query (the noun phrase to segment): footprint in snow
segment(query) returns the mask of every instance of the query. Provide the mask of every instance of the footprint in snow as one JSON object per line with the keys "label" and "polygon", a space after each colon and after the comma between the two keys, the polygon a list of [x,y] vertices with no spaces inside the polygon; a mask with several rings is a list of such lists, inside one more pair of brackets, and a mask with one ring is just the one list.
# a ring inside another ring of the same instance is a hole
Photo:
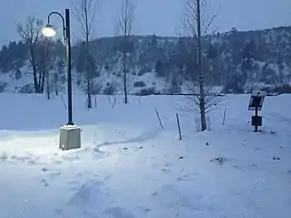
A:
{"label": "footprint in snow", "polygon": [[170,173],[172,171],[170,169],[164,168],[161,170],[165,173]]}
{"label": "footprint in snow", "polygon": [[193,179],[191,177],[195,174],[184,174],[184,175],[177,178],[176,180],[179,181],[190,181]]}
{"label": "footprint in snow", "polygon": [[41,181],[44,186],[47,187],[49,186],[49,183],[44,179],[41,180]]}
{"label": "footprint in snow", "polygon": [[135,218],[135,217],[131,212],[126,210],[126,209],[119,207],[111,207],[113,208],[108,208],[101,213],[100,216],[100,217],[105,218]]}
{"label": "footprint in snow", "polygon": [[151,212],[151,209],[147,207],[141,206],[139,206],[137,207],[139,211],[143,213],[147,213]]}
{"label": "footprint in snow", "polygon": [[66,155],[68,156],[63,156],[62,159],[68,161],[75,161],[80,160],[80,159],[79,155],[74,155],[70,156],[72,155]]}
{"label": "footprint in snow", "polygon": [[95,180],[89,180],[80,185],[79,185],[75,188],[75,192],[68,202],[70,206],[71,205],[81,207],[85,206],[89,207],[93,206],[96,207],[96,202],[104,202],[106,199],[106,188],[103,183]]}
{"label": "footprint in snow", "polygon": [[58,165],[64,163],[60,160],[54,160],[53,163]]}
{"label": "footprint in snow", "polygon": [[79,186],[79,181],[70,181],[66,184],[68,184],[69,188],[70,191],[74,191],[78,190]]}
{"label": "footprint in snow", "polygon": [[62,172],[55,171],[57,172],[53,172],[48,175],[50,179],[54,179],[62,174],[60,173]]}
{"label": "footprint in snow", "polygon": [[190,197],[185,195],[173,186],[171,185],[164,185],[155,192],[154,191],[151,195],[150,201],[154,204],[162,207],[171,208],[175,208],[180,207],[187,208],[191,210],[199,210],[207,208],[208,206],[203,203],[198,201],[202,198],[199,194],[195,193],[194,199],[197,201],[193,201],[193,197],[193,196]]}
{"label": "footprint in snow", "polygon": [[168,163],[165,164],[164,167],[170,167],[174,164],[168,162]]}
{"label": "footprint in snow", "polygon": [[61,209],[55,209],[54,212],[56,215],[63,215],[63,210]]}
{"label": "footprint in snow", "polygon": [[4,162],[7,161],[8,157],[8,155],[4,152],[2,153],[1,153],[0,157],[0,161]]}
{"label": "footprint in snow", "polygon": [[47,167],[44,167],[41,169],[44,173],[45,172],[49,171]]}

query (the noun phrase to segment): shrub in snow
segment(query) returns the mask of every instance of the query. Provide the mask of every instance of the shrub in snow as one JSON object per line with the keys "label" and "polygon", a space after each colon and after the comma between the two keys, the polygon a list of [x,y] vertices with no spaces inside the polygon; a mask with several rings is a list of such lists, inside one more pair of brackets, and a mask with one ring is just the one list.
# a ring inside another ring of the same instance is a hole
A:
{"label": "shrub in snow", "polygon": [[160,77],[164,77],[166,73],[165,67],[166,67],[164,63],[162,61],[158,60],[156,63],[155,70],[157,76]]}
{"label": "shrub in snow", "polygon": [[92,85],[91,90],[91,94],[94,95],[100,94],[100,93],[102,89],[102,84],[100,83],[96,83]]}
{"label": "shrub in snow", "polygon": [[177,85],[178,86],[172,86],[172,85],[166,90],[166,94],[172,95],[175,94],[181,93],[181,87]]}
{"label": "shrub in snow", "polygon": [[240,94],[244,93],[244,89],[243,84],[242,85],[239,81],[241,80],[238,78],[233,78],[235,79],[230,79],[226,84],[223,89],[223,93],[229,94],[232,93],[236,94]]}
{"label": "shrub in snow", "polygon": [[3,93],[5,89],[7,85],[7,83],[5,82],[0,82],[0,94],[2,91]]}
{"label": "shrub in snow", "polygon": [[149,88],[145,88],[141,89],[139,94],[137,95],[157,95],[161,93],[157,92],[155,87],[151,87]]}
{"label": "shrub in snow", "polygon": [[115,92],[115,87],[111,84],[109,82],[105,85],[107,86],[103,89],[103,94],[108,95],[113,95]]}
{"label": "shrub in snow", "polygon": [[134,82],[133,86],[136,87],[145,87],[146,86],[145,82],[141,81],[138,81]]}
{"label": "shrub in snow", "polygon": [[17,80],[21,79],[22,75],[22,73],[20,69],[18,68],[15,72],[15,79]]}
{"label": "shrub in snow", "polygon": [[21,87],[19,91],[19,93],[26,93],[24,94],[30,93],[28,94],[33,93],[34,93],[34,86],[31,82],[30,84],[27,84]]}
{"label": "shrub in snow", "polygon": [[141,76],[148,72],[151,72],[151,69],[148,67],[144,67],[140,69],[138,75],[139,76]]}
{"label": "shrub in snow", "polygon": [[104,66],[104,70],[109,70],[109,63],[107,62],[105,62]]}
{"label": "shrub in snow", "polygon": [[276,87],[274,88],[273,92],[284,93],[291,93],[291,86],[289,85],[282,85],[284,86]]}
{"label": "shrub in snow", "polygon": [[60,78],[61,83],[64,84],[65,84],[67,80],[65,75],[61,75]]}

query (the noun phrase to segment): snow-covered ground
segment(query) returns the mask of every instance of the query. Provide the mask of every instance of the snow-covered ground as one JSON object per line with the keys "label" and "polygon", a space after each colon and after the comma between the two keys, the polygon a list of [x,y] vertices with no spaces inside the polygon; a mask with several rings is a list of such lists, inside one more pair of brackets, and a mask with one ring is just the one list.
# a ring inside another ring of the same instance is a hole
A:
{"label": "snow-covered ground", "polygon": [[[121,96],[113,108],[114,99],[106,96],[98,96],[95,103],[97,107],[89,111],[85,109],[85,97],[81,96],[74,96],[74,121],[82,127],[82,148],[78,150],[58,151],[59,127],[66,123],[65,95],[48,101],[41,95],[24,95],[0,94],[0,217],[7,218],[170,218],[174,217],[189,218],[291,218],[291,96],[286,95],[266,98],[264,107],[261,113],[263,117],[263,127],[261,133],[254,133],[249,123],[251,112],[247,111],[249,95],[230,95],[210,113],[211,130],[206,132],[196,132],[196,117],[179,110],[179,104],[183,98],[178,96],[164,96],[130,97],[130,105],[123,105]],[[183,140],[179,141],[175,113],[180,115]],[[164,128],[160,128],[155,109],[160,113]],[[225,108],[227,108],[226,123],[221,125]]]}

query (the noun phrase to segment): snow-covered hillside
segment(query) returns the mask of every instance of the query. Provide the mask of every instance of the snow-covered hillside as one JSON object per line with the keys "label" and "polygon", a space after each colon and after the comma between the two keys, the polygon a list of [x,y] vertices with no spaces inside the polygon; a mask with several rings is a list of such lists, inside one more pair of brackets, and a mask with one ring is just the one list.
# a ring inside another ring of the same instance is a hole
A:
{"label": "snow-covered hillside", "polygon": [[[195,123],[196,116],[177,109],[184,98],[177,96],[164,96],[130,97],[130,105],[124,105],[119,97],[113,108],[114,99],[104,96],[97,96],[95,109],[86,110],[84,95],[74,95],[74,122],[82,127],[82,149],[63,152],[58,150],[59,127],[66,123],[66,109],[64,101],[61,96],[48,101],[41,95],[0,94],[0,175],[0,217],[27,218],[171,218],[177,217],[190,218],[196,217],[203,218],[243,217],[252,218],[289,218],[291,213],[291,191],[290,187],[291,175],[291,133],[290,129],[291,119],[291,96],[285,95],[266,98],[264,107],[261,113],[263,117],[263,127],[261,132],[254,133],[249,123],[252,112],[247,111],[249,95],[229,95],[210,114],[211,131],[197,133]],[[183,140],[179,141],[175,113],[179,113],[181,124]],[[160,128],[155,109],[160,113],[164,128]],[[227,109],[225,125],[221,125],[225,108]]]}
{"label": "snow-covered hillside", "polygon": [[[153,35],[145,36],[131,36],[125,47],[120,37],[107,37],[95,39],[90,42],[90,54],[86,60],[84,44],[78,43],[72,46],[72,64],[73,74],[79,90],[85,90],[82,81],[86,80],[85,63],[92,85],[93,94],[108,94],[108,92],[120,93],[122,91],[123,59],[122,53],[125,48],[127,53],[126,64],[126,69],[128,77],[128,88],[131,94],[173,94],[185,92],[185,82],[197,79],[198,73],[196,41],[188,37],[161,37]],[[218,86],[223,88],[224,93],[248,93],[258,88],[263,88],[265,91],[291,93],[291,60],[290,56],[291,50],[291,27],[279,27],[277,28],[255,31],[239,31],[235,29],[229,32],[206,36],[203,41],[203,70],[206,85]],[[65,72],[65,58],[64,54],[65,48],[61,40],[52,41],[46,50],[45,41],[40,41],[35,50],[36,54],[35,69],[36,80],[32,80],[32,66],[29,60],[30,56],[27,44],[22,42],[11,42],[0,50],[0,91],[26,92],[29,87],[33,87],[32,83],[36,83],[33,92],[41,93],[48,82],[50,90],[54,89],[56,81],[64,84],[66,79]],[[43,54],[49,50],[49,54]]]}
{"label": "snow-covered hillside", "polygon": [[[152,89],[153,90],[151,94],[158,93],[164,93],[168,90],[170,86],[168,82],[163,78],[158,78],[155,76],[155,72],[147,72],[140,76],[136,75],[128,75],[128,93],[133,95],[138,94],[136,95],[143,94],[143,89],[146,95],[147,91]],[[30,67],[24,66],[26,67],[21,68],[22,74],[22,78],[17,80],[15,77],[15,72],[0,74],[0,84],[6,84],[3,92],[14,93],[29,93],[30,88],[32,93],[34,92],[33,85],[33,76]],[[93,80],[96,85],[101,88],[100,93],[108,94],[104,91],[109,84],[114,85],[115,89],[116,89],[113,94],[121,94],[123,85],[122,76],[106,72],[107,71],[102,71],[100,76]],[[83,85],[78,85],[77,73],[73,72],[74,78],[73,77],[74,87],[75,91],[84,93],[86,89],[85,80]],[[65,91],[66,87],[66,83],[59,83],[58,89]],[[55,88],[52,79],[50,83],[50,88],[51,92],[55,92]]]}

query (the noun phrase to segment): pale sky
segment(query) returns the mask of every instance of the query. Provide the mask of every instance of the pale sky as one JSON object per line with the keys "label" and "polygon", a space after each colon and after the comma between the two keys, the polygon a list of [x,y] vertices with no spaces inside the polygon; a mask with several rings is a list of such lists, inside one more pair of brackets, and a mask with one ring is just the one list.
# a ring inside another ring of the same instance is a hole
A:
{"label": "pale sky", "polygon": [[[214,26],[221,32],[229,31],[233,26],[240,30],[251,30],[268,28],[276,26],[291,25],[291,0],[209,0],[211,7],[210,11],[215,11],[220,4],[221,9],[215,21]],[[180,27],[183,5],[183,0],[132,0],[136,5],[136,17],[133,32],[136,34],[153,34],[165,36],[176,36]],[[0,44],[7,43],[11,40],[19,40],[16,30],[17,22],[25,21],[28,16],[32,16],[46,20],[47,15],[52,11],[63,12],[65,8],[72,9],[71,0],[0,0],[0,20],[1,28],[0,35]],[[120,8],[122,0],[101,0],[101,5],[97,17],[95,26],[96,36],[114,36],[114,26],[117,14]],[[73,41],[77,40],[80,35],[76,19],[72,13],[72,25],[71,29],[73,37]],[[54,18],[51,24],[58,25],[62,22],[57,18]]]}

